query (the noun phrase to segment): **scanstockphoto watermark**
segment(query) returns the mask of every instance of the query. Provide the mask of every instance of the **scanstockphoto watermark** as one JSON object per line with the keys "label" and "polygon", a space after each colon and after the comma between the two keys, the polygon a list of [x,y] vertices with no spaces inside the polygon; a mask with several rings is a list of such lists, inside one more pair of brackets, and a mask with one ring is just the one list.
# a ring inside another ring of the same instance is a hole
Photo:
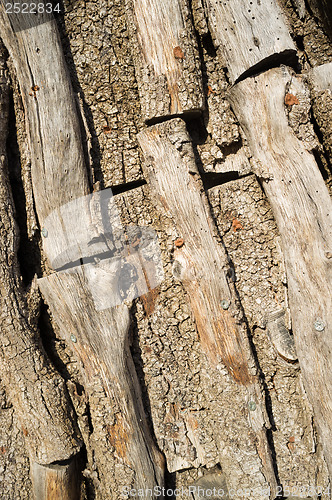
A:
{"label": "scanstockphoto watermark", "polygon": [[128,487],[123,487],[121,494],[122,499],[138,498],[149,499],[159,499],[176,498],[177,496],[188,497],[188,499],[192,499],[194,495],[200,498],[208,499],[221,498],[219,499],[240,498],[251,497],[270,498],[270,488],[249,488],[231,489],[227,491],[222,488],[204,488],[201,486],[195,485],[191,485],[187,487],[180,487],[175,489],[158,486],[153,488],[139,489]]}

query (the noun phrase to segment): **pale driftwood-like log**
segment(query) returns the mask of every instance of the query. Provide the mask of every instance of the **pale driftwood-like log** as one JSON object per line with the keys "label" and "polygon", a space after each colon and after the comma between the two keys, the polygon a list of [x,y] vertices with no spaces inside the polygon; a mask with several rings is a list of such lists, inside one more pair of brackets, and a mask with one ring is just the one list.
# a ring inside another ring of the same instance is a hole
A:
{"label": "pale driftwood-like log", "polygon": [[6,160],[5,156],[8,120],[9,94],[7,77],[1,59],[0,79],[0,230],[1,236],[0,259],[0,301],[1,349],[3,358],[0,363],[2,380],[6,383],[8,393],[21,422],[23,434],[27,443],[32,464],[36,462],[43,464],[66,460],[79,452],[81,444],[79,434],[74,423],[74,415],[63,379],[54,370],[50,364],[44,351],[37,331],[29,321],[29,314],[20,278],[20,272],[17,256],[19,241],[18,229],[15,219],[14,206],[8,180]]}
{"label": "pale driftwood-like log", "polygon": [[248,369],[246,355],[241,337],[243,333],[237,326],[233,315],[236,310],[236,302],[226,278],[227,262],[225,253],[217,241],[206,198],[204,194],[201,181],[195,161],[191,142],[184,123],[181,119],[174,119],[164,124],[152,126],[137,136],[147,162],[151,163],[145,170],[154,192],[158,194],[166,210],[169,210],[174,217],[179,237],[174,250],[174,272],[185,284],[192,303],[194,314],[202,345],[214,366],[221,358],[234,379],[239,383],[246,385],[250,384],[252,379]]}
{"label": "pale driftwood-like log", "polygon": [[79,122],[73,91],[65,62],[60,39],[55,21],[46,22],[25,30],[15,33],[3,9],[0,9],[0,16],[2,31],[1,36],[12,59],[17,73],[23,102],[26,113],[26,124],[32,160],[31,171],[37,215],[41,226],[49,213],[72,199],[88,193],[89,189]]}
{"label": "pale driftwood-like log", "polygon": [[[44,226],[47,217],[56,212],[61,222],[61,207],[90,193],[85,166],[79,120],[69,76],[66,68],[60,40],[55,21],[51,21],[14,33],[11,25],[2,11],[1,18],[4,29],[3,37],[16,69],[26,112],[28,134],[32,160],[32,179],[36,209],[40,224]],[[80,345],[79,353],[84,359],[83,365],[87,379],[92,380],[90,376],[100,371],[107,392],[116,403],[116,421],[110,427],[110,439],[120,460],[130,464],[135,471],[137,487],[154,486],[163,483],[163,459],[158,453],[150,435],[138,389],[138,383],[128,345],[129,312],[126,307],[108,311],[100,317],[97,313],[91,295],[89,281],[74,279],[82,272],[77,267],[77,274],[58,276],[54,274],[40,281],[40,286],[60,328],[69,329],[75,338],[84,340],[84,345]],[[77,254],[77,245],[68,252],[65,236],[56,224],[42,228],[44,250],[52,266],[54,257],[59,257],[59,248],[64,251],[55,265],[63,266],[82,254]],[[79,227],[80,219],[76,212],[72,223]],[[107,245],[97,243],[98,251],[108,250]],[[88,266],[91,281],[96,270]],[[100,234],[91,233],[91,238]],[[102,264],[99,271],[103,276]],[[93,385],[88,391],[93,393]],[[83,219],[87,213],[83,210]],[[84,254],[84,259],[90,255]]]}
{"label": "pale driftwood-like log", "polygon": [[331,247],[332,227],[331,223],[332,211],[331,200],[326,186],[313,156],[295,136],[289,126],[285,110],[285,94],[292,77],[287,68],[278,68],[248,79],[236,85],[232,90],[230,97],[236,115],[242,125],[256,162],[256,173],[262,182],[275,216],[281,236],[287,273],[289,298],[296,349],[305,383],[305,387],[314,410],[316,420],[329,469],[332,474],[332,398],[331,394],[332,380],[331,363],[332,341],[332,297],[331,293],[332,271]]}
{"label": "pale driftwood-like log", "polygon": [[211,30],[215,45],[220,47],[222,55],[225,61],[229,76],[232,83],[245,76],[248,71],[257,71],[265,65],[270,64],[276,59],[283,57],[284,63],[286,57],[295,59],[296,49],[276,0],[262,0],[245,3],[241,0],[205,0],[206,8],[208,14],[210,30]]}
{"label": "pale driftwood-like log", "polygon": [[244,388],[244,397],[254,409],[250,414],[250,424],[255,433],[258,453],[261,459],[264,474],[273,492],[276,486],[276,481],[269,446],[266,435],[267,420],[264,399],[241,311],[238,304],[234,287],[226,278],[227,258],[224,250],[215,233],[214,225],[195,160],[192,144],[183,119],[177,118],[151,127],[138,134],[138,139],[146,160],[145,172],[155,196],[163,210],[167,210],[172,216],[178,232],[178,238],[175,242],[173,274],[181,280],[188,294],[202,347],[214,367],[222,361],[233,380]]}
{"label": "pale driftwood-like log", "polygon": [[[39,286],[60,328],[60,332],[67,342],[72,345],[75,356],[79,360],[88,387],[92,385],[95,378],[100,378],[105,391],[114,403],[114,420],[106,423],[108,427],[109,441],[114,448],[117,460],[133,469],[135,476],[133,488],[153,488],[158,485],[163,486],[164,460],[152,439],[143,407],[139,383],[130,352],[128,335],[130,319],[128,307],[123,304],[117,307],[97,311],[92,294],[89,293],[91,271],[98,272],[92,265],[85,265],[68,272],[59,272],[39,280]],[[113,270],[114,284],[116,283],[119,265],[110,261],[110,274]],[[108,286],[101,293],[116,294],[116,286]]]}
{"label": "pale driftwood-like log", "polygon": [[132,39],[132,51],[138,83],[143,117],[147,120],[152,120],[156,118],[195,112],[203,110],[204,104],[204,99],[198,49],[187,0],[168,0],[162,2],[158,0],[126,0],[126,5],[129,29]]}
{"label": "pale driftwood-like log", "polygon": [[32,466],[31,474],[36,500],[80,500],[80,492],[79,469],[78,471],[76,459],[68,461],[68,463],[45,466],[35,463]]}

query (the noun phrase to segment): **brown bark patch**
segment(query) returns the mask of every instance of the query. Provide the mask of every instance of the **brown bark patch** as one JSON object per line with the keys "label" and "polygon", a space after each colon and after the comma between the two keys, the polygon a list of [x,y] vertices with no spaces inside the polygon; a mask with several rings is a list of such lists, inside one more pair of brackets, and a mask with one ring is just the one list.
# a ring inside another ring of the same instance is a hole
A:
{"label": "brown bark patch", "polygon": [[288,93],[285,96],[285,105],[290,106],[292,106],[296,104],[299,104],[299,101],[297,97],[292,94]]}
{"label": "brown bark patch", "polygon": [[181,59],[181,60],[185,58],[183,50],[180,48],[182,47],[176,46],[173,50],[174,57],[177,59]]}
{"label": "brown bark patch", "polygon": [[243,229],[243,227],[241,223],[238,219],[234,218],[232,222],[232,227],[234,232],[235,232],[240,229]]}
{"label": "brown bark patch", "polygon": [[123,419],[120,413],[116,415],[116,420],[115,424],[107,426],[108,435],[108,439],[110,443],[115,449],[118,456],[122,459],[127,459],[127,443],[129,439],[129,436],[123,424]]}

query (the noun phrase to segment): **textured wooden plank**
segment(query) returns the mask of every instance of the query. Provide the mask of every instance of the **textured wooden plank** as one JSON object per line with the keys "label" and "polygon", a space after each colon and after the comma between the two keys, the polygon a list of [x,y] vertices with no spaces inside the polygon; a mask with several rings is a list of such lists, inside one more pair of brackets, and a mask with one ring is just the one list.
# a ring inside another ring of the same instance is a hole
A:
{"label": "textured wooden plank", "polygon": [[[105,231],[105,221],[99,220],[96,225],[91,216],[96,212],[102,217],[109,214],[113,232],[119,225],[117,215],[102,213],[100,205],[103,194],[87,196],[89,189],[78,116],[69,76],[66,68],[60,40],[55,22],[48,22],[14,34],[11,26],[2,12],[2,21],[5,27],[4,38],[15,65],[25,106],[32,161],[32,179],[36,209],[43,235],[43,247],[52,266],[62,266],[76,259],[110,251],[107,238],[103,239]],[[116,309],[103,309],[108,306],[107,294],[115,294],[120,262],[115,259],[105,271],[105,260],[96,269],[93,264],[77,269],[70,274],[54,274],[40,280],[40,287],[60,329],[66,333],[71,332],[77,343],[71,342],[75,352],[82,361],[83,374],[90,383],[89,392],[93,393],[93,378],[100,373],[107,393],[115,410],[115,422],[110,424],[109,439],[120,461],[131,466],[136,476],[135,487],[153,487],[163,482],[163,460],[153,443],[145,417],[136,373],[130,353],[128,336],[129,322],[129,311],[125,305]],[[100,304],[101,314],[96,313],[95,302]],[[116,303],[121,303],[123,299],[120,295]]]}
{"label": "textured wooden plank", "polygon": [[247,137],[252,152],[256,160],[256,173],[260,178],[274,213],[281,236],[287,273],[290,306],[297,353],[305,383],[305,387],[312,404],[329,468],[332,473],[332,441],[331,437],[332,423],[332,405],[331,388],[332,384],[331,363],[332,341],[331,329],[332,319],[331,281],[332,275],[331,245],[332,229],[331,221],[332,213],[331,201],[325,184],[313,156],[295,136],[288,124],[284,102],[288,87],[292,77],[286,68],[272,70],[237,84],[232,90],[230,98],[234,109]]}
{"label": "textured wooden plank", "polygon": [[126,0],[126,6],[129,26],[133,44],[132,50],[137,76],[143,117],[148,121],[160,117],[198,111],[202,110],[204,106],[204,99],[198,49],[192,24],[187,0],[169,0],[162,2],[155,0]]}
{"label": "textured wooden plank", "polygon": [[312,68],[309,72],[309,83],[311,94],[311,102],[313,114],[322,135],[324,149],[327,155],[327,161],[325,166],[327,182],[331,193],[332,181],[330,167],[332,160],[332,129],[331,125],[332,121],[332,63],[328,63]]}
{"label": "textured wooden plank", "polygon": [[[129,340],[128,336],[130,320],[128,307],[123,304],[115,308],[108,308],[97,311],[92,294],[88,292],[90,287],[89,274],[92,268],[88,265],[76,268],[70,272],[59,272],[39,280],[39,286],[59,326],[61,335],[72,347],[75,356],[80,363],[88,388],[92,386],[96,377],[101,378],[105,391],[113,402],[114,410],[114,417],[109,423],[109,440],[119,461],[130,467],[135,472],[134,488],[152,488],[158,485],[163,485],[164,461],[152,439],[144,411],[139,384],[129,347]],[[108,293],[116,293],[116,287],[109,286]],[[113,280],[117,281],[117,269],[113,269]]]}
{"label": "textured wooden plank", "polygon": [[147,163],[145,171],[156,198],[161,206],[170,213],[173,218],[178,231],[178,237],[175,242],[173,271],[175,276],[182,281],[189,298],[203,350],[206,352],[212,366],[216,366],[222,361],[234,381],[246,388],[246,400],[253,409],[250,413],[250,424],[255,433],[258,453],[262,461],[264,474],[273,492],[276,484],[269,446],[266,436],[267,422],[263,396],[245,327],[233,284],[226,279],[227,263],[226,253],[218,240],[196,164],[191,141],[184,122],[180,119],[175,119],[145,129],[137,136]]}
{"label": "textured wooden plank", "polygon": [[255,0],[245,3],[241,0],[205,0],[209,21],[209,26],[216,46],[220,47],[232,84],[249,70],[257,69],[264,64],[270,63],[281,56],[295,57],[296,48],[290,36],[281,11],[275,0]]}
{"label": "textured wooden plank", "polygon": [[116,255],[123,249],[125,238],[122,225],[113,198],[112,191],[109,189],[76,198],[52,211],[44,221],[43,230],[43,246],[50,263],[55,270],[71,263],[77,263],[81,259],[106,254]]}
{"label": "textured wooden plank", "polygon": [[32,478],[35,496],[35,500],[63,500],[80,500],[80,484],[78,480],[78,470],[76,460],[72,460],[64,464],[58,464],[50,466],[44,466],[34,463],[32,467]]}
{"label": "textured wooden plank", "polygon": [[[22,431],[28,447],[31,460],[44,464],[67,459],[79,452],[81,443],[74,421],[74,417],[64,382],[61,376],[55,372],[48,360],[41,343],[38,331],[30,321],[25,292],[22,286],[17,255],[19,244],[19,233],[15,218],[15,211],[8,178],[6,152],[6,142],[8,131],[9,97],[9,82],[2,55],[0,61],[0,232],[1,236],[0,255],[0,305],[1,345],[2,357],[0,365],[2,378],[6,384],[10,397],[22,425]],[[36,286],[32,284],[31,295]]]}
{"label": "textured wooden plank", "polygon": [[40,225],[42,226],[47,215],[53,210],[74,198],[89,193],[89,188],[85,165],[79,119],[70,80],[65,63],[60,39],[55,21],[46,22],[37,26],[15,33],[4,11],[1,8],[0,13],[3,40],[13,60],[19,81],[22,98],[26,113],[26,123],[32,160],[31,171],[35,202]]}

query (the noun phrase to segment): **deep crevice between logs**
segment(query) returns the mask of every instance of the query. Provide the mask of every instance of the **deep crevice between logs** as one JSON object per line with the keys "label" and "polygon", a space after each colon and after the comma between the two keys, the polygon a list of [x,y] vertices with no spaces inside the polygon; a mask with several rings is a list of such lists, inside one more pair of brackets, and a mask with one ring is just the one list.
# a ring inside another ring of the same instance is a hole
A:
{"label": "deep crevice between logs", "polygon": [[252,175],[252,172],[241,175],[236,171],[229,171],[231,172],[219,173],[214,172],[210,173],[205,173],[201,174],[202,179],[204,188],[206,191],[214,187],[219,186],[240,179],[247,177]]}
{"label": "deep crevice between logs", "polygon": [[237,79],[234,83],[234,86],[240,82],[248,78],[256,76],[269,70],[284,65],[288,66],[294,69],[295,72],[300,72],[301,68],[298,59],[298,57],[295,51],[290,49],[288,49],[280,53],[271,55],[270,57],[264,59],[257,64],[253,66],[243,73]]}
{"label": "deep crevice between logs", "polygon": [[47,304],[41,298],[40,311],[38,322],[38,329],[40,333],[41,342],[46,353],[52,364],[64,380],[67,381],[71,378],[69,373],[65,364],[57,353],[56,342],[62,342],[57,339],[55,332],[53,328],[52,323]]}
{"label": "deep crevice between logs", "polygon": [[138,180],[121,184],[118,184],[111,186],[111,188],[113,195],[117,195],[126,192],[140,187],[147,184],[147,183],[145,179],[140,179],[142,180]]}
{"label": "deep crevice between logs", "polygon": [[309,15],[314,19],[316,23],[322,30],[325,35],[331,39],[332,39],[332,12],[331,8],[326,12],[321,0],[317,0],[317,6],[321,16],[323,16],[321,20],[313,11],[310,4],[310,0],[304,0],[305,7]]}
{"label": "deep crevice between logs", "polygon": [[[201,116],[199,120],[192,120],[186,123],[188,132],[191,138],[196,162],[203,184],[204,190],[206,191],[216,186],[221,185],[252,175],[252,173],[241,174],[237,171],[221,172],[205,172],[203,166],[197,147],[197,145],[204,144],[208,136],[208,133]],[[241,148],[243,144],[241,138],[240,141],[231,143],[232,144],[220,148],[224,155],[233,154]]]}
{"label": "deep crevice between logs", "polygon": [[[317,164],[323,177],[325,182],[331,181],[332,173],[332,167],[329,156],[328,152],[326,150],[324,143],[324,137],[319,125],[316,119],[313,109],[311,109],[310,120],[313,126],[314,131],[322,148],[321,152],[314,150],[312,152],[315,158]],[[323,156],[325,163],[322,161],[321,155]]]}
{"label": "deep crevice between logs", "polygon": [[171,120],[175,118],[180,118],[187,122],[189,120],[190,120],[201,117],[202,115],[202,111],[198,109],[191,109],[193,110],[182,112],[184,113],[176,114],[172,114],[165,116],[160,116],[152,118],[153,119],[146,120],[146,125],[149,126],[165,122]]}
{"label": "deep crevice between logs", "polygon": [[9,116],[9,127],[6,148],[8,163],[9,180],[15,208],[15,219],[19,229],[19,245],[17,257],[23,282],[25,286],[29,285],[35,275],[41,276],[41,258],[39,244],[40,236],[36,231],[32,239],[28,237],[26,203],[26,196],[23,185],[20,152],[17,137],[16,121],[12,86],[10,87]]}

